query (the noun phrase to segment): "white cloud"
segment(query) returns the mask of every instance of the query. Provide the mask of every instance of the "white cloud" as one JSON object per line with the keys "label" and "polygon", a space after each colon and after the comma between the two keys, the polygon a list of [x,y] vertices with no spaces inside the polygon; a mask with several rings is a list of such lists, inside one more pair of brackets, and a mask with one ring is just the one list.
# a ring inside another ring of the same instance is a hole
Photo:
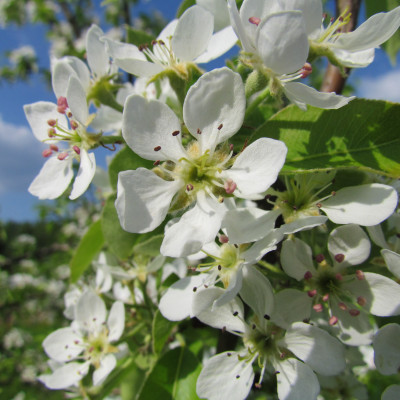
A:
{"label": "white cloud", "polygon": [[10,123],[5,121],[3,116],[0,113],[0,194],[26,191],[30,183],[38,173],[43,163],[42,151],[46,146],[37,141],[30,130],[28,126]]}
{"label": "white cloud", "polygon": [[362,78],[358,83],[357,92],[357,96],[360,97],[372,99],[379,99],[391,101],[396,102],[400,102],[400,70],[394,70],[382,75],[378,75],[375,77]]}

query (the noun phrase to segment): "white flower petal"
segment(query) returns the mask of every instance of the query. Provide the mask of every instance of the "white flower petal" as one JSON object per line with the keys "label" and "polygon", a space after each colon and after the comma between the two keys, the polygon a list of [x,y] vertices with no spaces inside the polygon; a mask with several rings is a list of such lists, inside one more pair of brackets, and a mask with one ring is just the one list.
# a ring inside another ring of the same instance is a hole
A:
{"label": "white flower petal", "polygon": [[197,381],[196,388],[197,393],[200,398],[205,398],[209,400],[242,400],[246,398],[251,389],[254,378],[254,372],[251,364],[245,360],[238,361],[240,354],[235,352],[225,352],[212,357],[206,361]]}
{"label": "white flower petal", "polygon": [[72,201],[80,196],[86,191],[92,180],[95,174],[96,170],[96,165],[95,156],[93,153],[89,154],[86,150],[81,149],[80,156],[80,166],[76,177],[74,181],[71,193],[69,197]]}
{"label": "white flower petal", "polygon": [[40,199],[54,199],[62,195],[69,185],[73,176],[72,159],[70,158],[61,161],[56,157],[52,157],[46,161],[39,173],[30,185],[28,190],[32,195],[36,196]]}
{"label": "white flower petal", "polygon": [[385,390],[382,394],[381,400],[398,400],[400,397],[400,385],[397,385],[393,384],[386,388]]}
{"label": "white flower petal", "polygon": [[193,299],[192,308],[193,315],[197,317],[202,322],[214,328],[221,329],[226,328],[228,331],[245,332],[245,324],[243,321],[244,316],[243,305],[237,297],[229,302],[217,307],[211,307],[225,292],[223,289],[216,287],[210,287],[196,293]]}
{"label": "white flower petal", "polygon": [[83,125],[86,126],[88,123],[89,112],[86,97],[86,93],[78,78],[71,76],[68,84],[67,91],[67,95],[66,95],[69,108],[72,113],[72,117]]}
{"label": "white flower petal", "polygon": [[337,327],[339,328],[338,336],[341,341],[347,345],[352,346],[370,345],[374,332],[373,328],[369,320],[369,314],[365,312],[361,312],[358,316],[351,316],[348,311],[344,311],[340,309],[336,301],[332,301],[331,304],[332,315],[336,316],[338,319]]}
{"label": "white flower petal", "polygon": [[174,54],[180,61],[192,61],[206,50],[214,29],[214,19],[212,14],[204,8],[195,5],[186,10],[179,19],[171,41],[171,46]]}
{"label": "white flower petal", "polygon": [[89,372],[90,362],[80,363],[75,362],[71,362],[62,366],[58,368],[50,375],[43,375],[39,376],[39,380],[45,384],[47,388],[56,390],[57,389],[65,389],[71,386],[75,385]]}
{"label": "white flower petal", "polygon": [[262,239],[254,243],[249,249],[242,253],[242,257],[246,260],[246,265],[251,265],[256,263],[267,253],[276,249],[276,245],[283,239],[283,235],[278,230],[274,230],[271,232]]}
{"label": "white flower petal", "polygon": [[159,309],[162,315],[167,319],[171,321],[180,321],[190,316],[190,317],[194,316],[192,312],[192,303],[195,291],[193,290],[199,291],[204,289],[202,287],[203,283],[209,276],[207,273],[194,276],[190,276],[183,278],[172,284],[162,296],[159,305]]}
{"label": "white flower petal", "polygon": [[101,330],[106,320],[106,308],[104,303],[102,299],[98,296],[91,290],[88,290],[79,298],[76,309],[75,321],[79,324],[79,326],[89,332],[93,333],[97,332]]}
{"label": "white flower petal", "polygon": [[375,49],[369,49],[355,52],[351,52],[344,50],[333,48],[331,49],[335,56],[342,66],[352,68],[362,68],[367,66],[373,62],[375,54]]}
{"label": "white flower petal", "polygon": [[306,320],[310,318],[311,314],[313,300],[308,295],[308,294],[302,291],[294,289],[285,289],[275,294],[275,306],[270,319],[276,324],[283,328],[288,329],[292,323]]}
{"label": "white flower petal", "polygon": [[49,140],[48,131],[50,127],[47,122],[49,120],[57,120],[61,126],[68,126],[66,116],[57,112],[57,105],[54,103],[41,101],[31,104],[24,105],[24,112],[30,126],[35,137],[40,141],[46,140],[46,142],[51,143]]}
{"label": "white flower petal", "polygon": [[399,254],[387,249],[383,249],[385,250],[381,250],[381,253],[389,270],[398,278],[400,279],[400,254]]}
{"label": "white flower petal", "polygon": [[229,284],[224,291],[224,292],[213,304],[212,308],[218,307],[222,306],[227,303],[234,299],[237,294],[238,294],[242,287],[243,276],[242,269],[242,264],[237,267],[236,271],[231,273],[229,277]]}
{"label": "white flower petal", "polygon": [[111,307],[107,321],[107,325],[109,330],[108,337],[108,341],[111,342],[119,340],[124,330],[125,324],[125,311],[124,304],[118,300],[117,302],[113,303],[112,307]]}
{"label": "white flower petal", "polygon": [[76,57],[68,56],[56,61],[52,70],[52,86],[55,94],[58,99],[61,96],[66,97],[69,79],[72,75],[78,78],[85,90],[89,88],[90,84],[90,72],[88,68],[84,62]]}
{"label": "white flower petal", "polygon": [[339,36],[332,46],[342,49],[352,51],[359,51],[377,47],[387,40],[396,32],[400,25],[400,7],[398,7],[387,13],[379,13],[374,15],[362,24],[353,32],[345,33]]}
{"label": "white flower petal", "polygon": [[323,330],[314,326],[300,322],[296,322],[288,329],[283,341],[287,348],[299,358],[309,365],[313,370],[320,374],[329,376],[338,374],[343,371],[346,365],[344,354],[344,346],[335,338]]}
{"label": "white flower petal", "polygon": [[[213,152],[217,144],[221,143],[228,139],[239,130],[243,122],[246,104],[244,86],[240,75],[225,67],[224,68],[216,69],[203,75],[189,90],[185,99],[183,109],[184,120],[190,132],[200,143],[202,153],[209,149]],[[198,128],[202,134],[197,134]],[[217,129],[222,125],[221,129]]]}
{"label": "white flower petal", "polygon": [[300,239],[294,238],[295,239],[285,240],[282,245],[281,256],[281,262],[283,270],[290,276],[298,280],[299,281],[303,279],[306,272],[311,272],[314,276],[317,272],[313,265],[312,255],[312,251],[310,247],[304,242]]}
{"label": "white flower petal", "polygon": [[[122,135],[131,149],[145,159],[162,161],[171,160],[176,162],[183,157],[187,157],[186,153],[182,146],[181,140],[182,134],[172,135],[175,131],[181,132],[181,127],[178,119],[172,110],[166,105],[160,101],[156,100],[152,100],[148,101],[143,97],[136,95],[132,95],[127,98],[124,109],[123,116]],[[160,148],[158,151],[154,150]]]}
{"label": "white flower petal", "polygon": [[93,24],[90,28],[87,33],[86,40],[87,60],[91,70],[97,78],[101,77],[107,74],[110,68],[109,57],[105,50],[105,46],[104,42],[99,39],[104,36],[104,33],[97,25]]}
{"label": "white flower petal", "polygon": [[181,185],[181,181],[166,181],[159,177],[154,173],[144,168],[138,168],[137,170],[120,172],[118,176],[117,199],[115,204],[121,225],[126,231],[136,233],[142,233],[151,231],[161,224],[167,214],[172,199]]}
{"label": "white flower petal", "polygon": [[225,229],[230,242],[235,244],[239,244],[253,242],[259,240],[264,237],[274,229],[276,219],[280,215],[280,211],[278,210],[265,211],[256,207],[251,207],[249,208],[239,208],[227,211],[222,223],[222,227]]}
{"label": "white flower petal", "polygon": [[[359,265],[368,259],[370,254],[371,245],[367,235],[358,225],[349,224],[337,228],[332,231],[328,239],[328,249],[335,264],[341,267],[353,265]],[[343,261],[339,264],[334,258],[336,254],[342,254],[345,256]]]}
{"label": "white flower petal", "polygon": [[240,295],[243,300],[256,314],[261,322],[264,318],[269,319],[274,309],[274,296],[272,287],[267,277],[257,270],[255,266],[245,266],[243,269],[243,278],[242,287],[240,290]]}
{"label": "white flower petal", "polygon": [[55,331],[48,335],[43,342],[43,347],[47,355],[51,358],[59,362],[66,362],[75,359],[82,352],[84,348],[82,345],[82,337],[76,333],[74,329],[70,327],[62,328]]}
{"label": "white flower petal", "polygon": [[394,211],[397,205],[398,199],[398,195],[395,189],[387,185],[374,183],[357,186],[344,188],[338,191],[336,195],[323,202],[321,209],[325,212],[330,220],[337,224],[347,224],[352,223],[364,226],[369,226],[379,224],[390,216]]}
{"label": "white flower petal", "polygon": [[371,239],[374,243],[380,247],[385,249],[389,248],[388,244],[386,241],[381,225],[377,224],[379,225],[375,225],[366,227],[367,230]]}
{"label": "white flower petal", "polygon": [[252,35],[248,35],[246,31],[246,24],[242,22],[235,0],[228,0],[228,8],[231,24],[234,30],[240,41],[244,51],[251,53],[255,50],[254,45],[251,40]]}
{"label": "white flower petal", "polygon": [[164,69],[162,65],[147,61],[145,56],[136,46],[126,43],[122,43],[105,38],[104,39],[108,53],[113,59],[116,65],[125,71],[139,77],[150,77],[159,73]]}
{"label": "white flower petal", "polygon": [[284,85],[284,91],[289,100],[295,104],[301,109],[305,110],[307,104],[316,107],[324,109],[337,109],[343,107],[356,97],[354,96],[346,97],[335,94],[334,92],[330,93],[320,92],[313,88],[298,82],[289,82]]}
{"label": "white flower petal", "polygon": [[320,386],[317,377],[309,366],[294,358],[290,358],[282,362],[276,363],[275,367],[279,373],[277,376],[278,389],[277,387],[278,396],[280,400],[316,400],[320,390]]}
{"label": "white flower petal", "polygon": [[307,60],[309,48],[309,44],[305,28],[304,20],[301,12],[297,11],[288,11],[271,14],[261,21],[258,27],[256,37],[256,46],[259,54],[265,66],[278,74],[286,74],[293,73],[302,68]]}
{"label": "white flower petal", "polygon": [[196,0],[196,3],[200,6],[206,9],[212,13],[214,17],[214,27],[215,31],[219,31],[231,24],[230,23],[228,9],[226,0]]}
{"label": "white flower petal", "polygon": [[320,225],[324,224],[328,219],[327,217],[323,216],[311,216],[307,217],[302,217],[292,222],[282,225],[279,229],[284,235],[298,232],[303,230],[307,230]]}
{"label": "white flower petal", "polygon": [[235,45],[237,41],[237,37],[232,27],[228,26],[212,35],[207,48],[205,52],[195,59],[194,61],[199,64],[203,63],[207,63],[219,57],[224,54],[229,50]]}
{"label": "white flower petal", "polygon": [[379,316],[391,316],[400,314],[400,285],[393,280],[379,274],[371,273],[364,273],[365,277],[365,280],[368,284],[369,293],[364,294],[364,296],[367,300],[367,306],[371,314]]}
{"label": "white flower petal", "polygon": [[211,205],[214,200],[209,200],[205,198],[204,192],[199,192],[197,196],[197,201],[196,205],[182,216],[179,221],[165,229],[165,234],[160,251],[164,256],[175,257],[182,257],[197,253],[207,243],[213,241],[220,228],[223,215],[218,210],[220,204]]}
{"label": "white flower petal", "polygon": [[266,138],[260,138],[247,147],[236,159],[231,169],[224,172],[224,175],[233,180],[238,185],[234,195],[240,197],[244,197],[264,192],[275,182],[281,169],[284,164],[287,151],[286,145],[282,141]]}
{"label": "white flower petal", "polygon": [[389,375],[396,374],[400,367],[400,343],[399,339],[400,335],[400,325],[392,323],[386,325],[379,330],[373,339],[374,355],[374,362],[379,372],[384,375]]}
{"label": "white flower petal", "polygon": [[101,384],[115,367],[116,365],[116,359],[114,355],[112,354],[107,354],[106,356],[102,358],[100,362],[100,366],[94,371],[93,376],[93,385],[96,386]]}

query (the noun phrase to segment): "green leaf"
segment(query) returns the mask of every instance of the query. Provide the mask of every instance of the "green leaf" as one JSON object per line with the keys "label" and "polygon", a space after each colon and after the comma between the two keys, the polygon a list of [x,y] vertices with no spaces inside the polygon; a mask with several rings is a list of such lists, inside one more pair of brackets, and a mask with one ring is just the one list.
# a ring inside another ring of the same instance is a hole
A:
{"label": "green leaf", "polygon": [[122,229],[119,220],[114,203],[117,196],[110,196],[107,200],[104,207],[101,219],[101,224],[102,230],[105,240],[108,245],[111,252],[121,259],[127,259],[133,252],[134,246],[141,234],[130,233]]}
{"label": "green leaf", "polygon": [[133,44],[138,47],[143,44],[151,44],[152,41],[156,39],[154,36],[144,31],[132,28],[130,27],[126,27],[127,31],[126,35],[128,43]]}
{"label": "green leaf", "polygon": [[118,179],[118,173],[121,171],[130,170],[134,170],[140,167],[149,168],[150,170],[153,166],[153,162],[142,158],[131,150],[129,147],[125,147],[118,152],[111,162],[109,168],[109,174],[111,187],[116,191]]}
{"label": "green leaf", "polygon": [[201,365],[194,355],[186,347],[180,347],[168,352],[158,360],[153,369],[147,378],[140,394],[137,400],[152,400],[156,399],[171,400],[194,400],[199,399],[196,393],[196,382],[201,370]]}
{"label": "green leaf", "polygon": [[288,152],[282,172],[288,174],[313,172],[317,170],[324,170],[354,168],[395,178],[400,176],[400,138],[398,130],[400,123],[400,104],[374,100],[356,99],[340,109],[336,110],[327,110],[311,107],[305,112],[292,105],[282,110],[255,131],[251,139],[253,141],[262,137],[268,137],[281,140],[287,144]]}
{"label": "green leaf", "polygon": [[153,349],[156,354],[160,354],[162,351],[168,339],[171,335],[172,331],[177,324],[177,322],[170,321],[164,318],[159,310],[157,310],[154,316],[152,327],[152,341]]}
{"label": "green leaf", "polygon": [[163,233],[159,235],[151,236],[151,237],[142,241],[141,241],[134,246],[134,253],[137,254],[145,255],[155,257],[159,255],[160,253],[160,248],[164,237]]}
{"label": "green leaf", "polygon": [[194,0],[183,0],[180,5],[177,12],[176,17],[177,18],[179,18],[186,10],[187,9],[192,6],[196,4],[196,1]]}
{"label": "green leaf", "polygon": [[70,279],[72,283],[76,282],[88,267],[95,257],[101,250],[104,244],[104,238],[101,225],[101,221],[99,220],[91,225],[89,229],[83,237],[80,242],[78,246],[70,263],[71,274]]}

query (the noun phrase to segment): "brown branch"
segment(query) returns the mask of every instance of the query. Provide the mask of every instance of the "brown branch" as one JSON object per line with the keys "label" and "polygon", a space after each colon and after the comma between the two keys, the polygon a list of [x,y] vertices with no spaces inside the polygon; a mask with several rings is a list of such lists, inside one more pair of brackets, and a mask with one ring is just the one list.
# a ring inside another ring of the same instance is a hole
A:
{"label": "brown branch", "polygon": [[[351,70],[350,68],[345,68],[346,76],[343,76],[340,71],[339,68],[329,63],[326,71],[324,77],[321,89],[322,92],[335,92],[339,94],[343,91],[347,78]],[[348,24],[344,26],[342,30],[345,32],[353,31],[357,24],[358,17],[361,0],[336,0],[336,16],[337,18],[345,11],[346,7],[351,14],[351,18]]]}

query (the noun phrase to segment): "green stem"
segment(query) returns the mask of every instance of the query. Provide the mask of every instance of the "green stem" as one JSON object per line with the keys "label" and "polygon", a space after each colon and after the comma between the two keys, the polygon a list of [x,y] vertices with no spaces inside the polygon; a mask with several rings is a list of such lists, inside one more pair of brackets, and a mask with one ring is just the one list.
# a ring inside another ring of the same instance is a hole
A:
{"label": "green stem", "polygon": [[285,275],[281,269],[269,263],[262,260],[260,260],[259,262],[258,260],[258,265],[259,265],[263,267],[276,274],[284,276]]}
{"label": "green stem", "polygon": [[257,97],[249,106],[246,110],[245,115],[245,121],[255,110],[265,99],[270,93],[270,91],[269,87],[266,87]]}

